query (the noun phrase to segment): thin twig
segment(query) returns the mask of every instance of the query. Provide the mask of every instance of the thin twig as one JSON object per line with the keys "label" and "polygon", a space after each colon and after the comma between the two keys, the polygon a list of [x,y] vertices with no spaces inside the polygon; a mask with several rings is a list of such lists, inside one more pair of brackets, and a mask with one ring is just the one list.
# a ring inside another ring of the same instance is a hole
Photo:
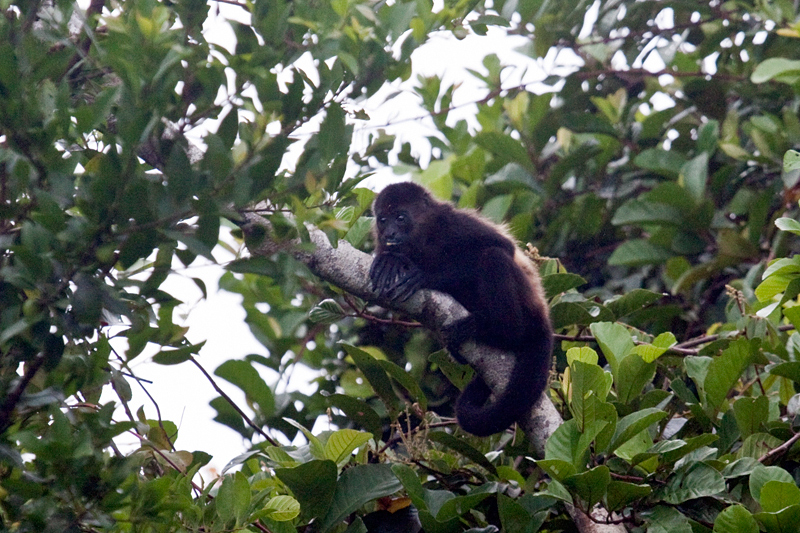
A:
{"label": "thin twig", "polygon": [[211,384],[214,389],[227,401],[242,418],[246,421],[248,425],[267,440],[272,446],[279,446],[279,443],[272,438],[250,419],[238,406],[218,385],[214,379],[194,357],[190,357],[190,361],[199,369]]}

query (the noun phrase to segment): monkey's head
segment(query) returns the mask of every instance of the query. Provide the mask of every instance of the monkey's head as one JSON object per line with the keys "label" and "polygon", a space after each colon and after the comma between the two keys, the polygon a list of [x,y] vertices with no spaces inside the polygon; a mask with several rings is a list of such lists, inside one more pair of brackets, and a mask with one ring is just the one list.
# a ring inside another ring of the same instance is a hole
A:
{"label": "monkey's head", "polygon": [[396,251],[404,254],[404,244],[412,242],[415,229],[424,218],[430,207],[437,203],[423,187],[410,182],[402,182],[389,185],[376,197],[373,206],[373,212],[375,219],[375,238],[379,251]]}

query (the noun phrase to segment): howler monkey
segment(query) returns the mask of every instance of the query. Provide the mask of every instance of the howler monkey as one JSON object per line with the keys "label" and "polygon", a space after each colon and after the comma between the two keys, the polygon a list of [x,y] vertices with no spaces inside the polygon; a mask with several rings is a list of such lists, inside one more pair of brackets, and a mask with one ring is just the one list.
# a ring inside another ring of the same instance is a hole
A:
{"label": "howler monkey", "polygon": [[448,203],[436,201],[422,186],[407,181],[387,186],[374,201],[376,255],[369,273],[373,287],[378,294],[391,300],[404,301],[419,289],[431,289],[451,294],[471,315],[455,322],[445,333],[450,354],[461,363],[466,362],[459,352],[460,345],[468,339],[516,354],[506,390],[490,400],[491,390],[478,376],[464,389],[456,404],[456,415],[461,428],[475,435],[487,436],[504,430],[527,413],[547,385],[552,345],[552,333],[547,306],[536,267],[518,248],[502,228],[470,211],[456,209]]}

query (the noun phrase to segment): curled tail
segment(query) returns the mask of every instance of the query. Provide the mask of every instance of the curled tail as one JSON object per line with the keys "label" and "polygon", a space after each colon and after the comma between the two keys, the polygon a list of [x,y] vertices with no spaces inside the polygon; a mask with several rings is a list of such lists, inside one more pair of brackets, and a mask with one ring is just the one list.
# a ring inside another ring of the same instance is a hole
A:
{"label": "curled tail", "polygon": [[543,324],[537,333],[523,349],[515,352],[515,363],[504,392],[490,399],[492,391],[478,375],[464,389],[456,404],[456,413],[459,425],[469,433],[482,437],[487,436],[503,431],[529,413],[532,407],[547,386],[550,368],[552,344],[552,334],[549,324]]}

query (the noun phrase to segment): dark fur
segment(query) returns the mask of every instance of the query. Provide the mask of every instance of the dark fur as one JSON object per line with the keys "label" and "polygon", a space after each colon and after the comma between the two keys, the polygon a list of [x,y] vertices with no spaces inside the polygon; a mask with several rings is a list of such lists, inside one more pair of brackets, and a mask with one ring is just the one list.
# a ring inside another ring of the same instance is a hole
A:
{"label": "dark fur", "polygon": [[375,232],[377,251],[370,273],[374,289],[382,296],[395,300],[404,300],[420,289],[433,289],[450,294],[470,312],[470,316],[456,322],[446,333],[450,353],[460,362],[466,362],[459,353],[459,346],[468,339],[514,353],[516,360],[506,391],[489,402],[492,390],[477,376],[464,390],[456,405],[457,418],[462,428],[475,435],[486,436],[502,431],[528,413],[547,385],[552,345],[552,332],[546,303],[536,268],[515,245],[502,228],[469,211],[459,210],[447,203],[437,201],[423,188],[413,183],[405,182],[387,186],[377,197],[373,206],[376,222]]}

